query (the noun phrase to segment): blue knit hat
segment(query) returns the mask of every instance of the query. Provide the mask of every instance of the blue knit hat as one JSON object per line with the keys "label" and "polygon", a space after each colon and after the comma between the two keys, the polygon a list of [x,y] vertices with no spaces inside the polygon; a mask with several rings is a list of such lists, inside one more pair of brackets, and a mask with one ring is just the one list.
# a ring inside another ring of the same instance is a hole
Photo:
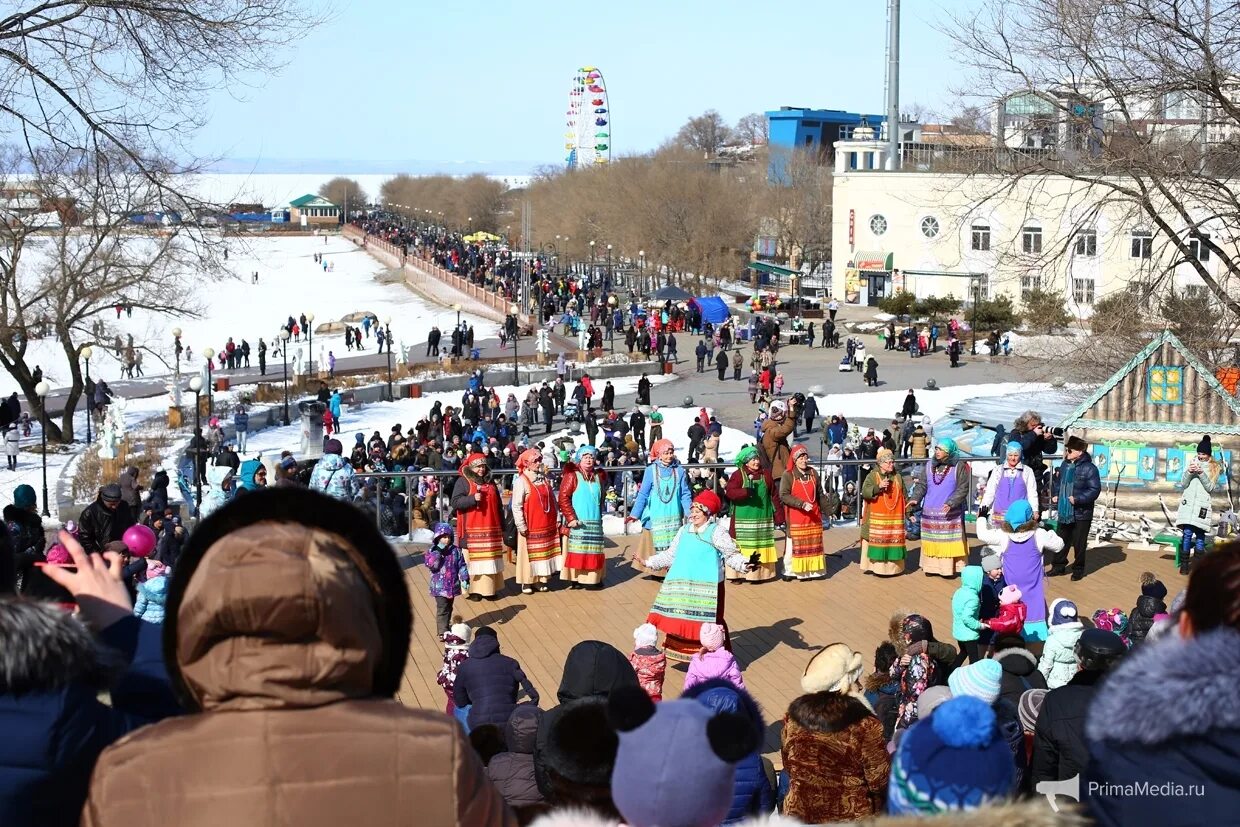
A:
{"label": "blue knit hat", "polygon": [[988,704],[974,697],[954,697],[935,709],[930,718],[918,721],[905,733],[893,757],[888,794],[888,813],[900,815],[926,815],[950,811],[969,810],[1009,798],[1015,790],[1015,766],[1010,749],[998,731],[995,715]]}
{"label": "blue knit hat", "polygon": [[1032,519],[1034,515],[1031,505],[1026,500],[1022,499],[1013,502],[1009,505],[1004,516],[1008,524],[1013,528],[1017,528],[1023,525]]}
{"label": "blue knit hat", "polygon": [[1003,671],[1001,664],[995,659],[988,658],[959,668],[952,671],[948,679],[948,684],[953,697],[967,696],[976,698],[988,704],[993,704],[1000,694]]}
{"label": "blue knit hat", "polygon": [[27,484],[23,484],[15,487],[13,498],[13,504],[20,509],[28,509],[34,507],[37,502],[36,492],[33,487]]}

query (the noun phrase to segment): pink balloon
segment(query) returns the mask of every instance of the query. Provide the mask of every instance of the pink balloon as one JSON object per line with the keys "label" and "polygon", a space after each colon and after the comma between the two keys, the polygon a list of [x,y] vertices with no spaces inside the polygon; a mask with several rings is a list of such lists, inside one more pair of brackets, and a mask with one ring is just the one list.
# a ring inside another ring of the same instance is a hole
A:
{"label": "pink balloon", "polygon": [[132,555],[143,558],[147,557],[155,550],[157,541],[156,534],[150,527],[143,525],[133,525],[124,532],[122,540]]}

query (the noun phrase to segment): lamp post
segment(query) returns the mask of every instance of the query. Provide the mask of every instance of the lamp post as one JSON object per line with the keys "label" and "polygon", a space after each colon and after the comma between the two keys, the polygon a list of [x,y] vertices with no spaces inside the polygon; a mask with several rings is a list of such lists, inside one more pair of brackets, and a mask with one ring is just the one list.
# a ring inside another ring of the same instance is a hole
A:
{"label": "lamp post", "polygon": [[277,336],[281,341],[282,368],[283,378],[283,415],[282,424],[287,427],[290,423],[289,412],[288,382],[287,363],[287,346],[288,342],[291,337],[291,332],[286,328],[281,328]]}
{"label": "lamp post", "polygon": [[617,304],[617,299],[615,295],[610,295],[607,300],[609,317],[606,324],[609,334],[610,351],[614,356],[615,350],[615,335],[614,315]]}
{"label": "lamp post", "polygon": [[206,370],[204,377],[208,399],[208,415],[213,414],[212,371],[212,360],[216,353],[213,348],[207,347],[202,352],[205,358]]}
{"label": "lamp post", "polygon": [[[193,460],[196,492],[194,516],[197,518],[200,513],[200,509],[202,497],[202,483],[201,454],[202,446],[200,441],[196,441]],[[201,376],[196,375],[190,378],[188,386],[195,396],[194,440],[198,440],[200,435],[200,396],[203,384]]]}
{"label": "lamp post", "polygon": [[514,322],[514,327],[512,339],[513,344],[514,364],[513,384],[519,387],[518,370],[518,341],[520,332],[519,315],[520,307],[515,303],[509,305],[509,311],[512,315]]}
{"label": "lamp post", "polygon": [[645,290],[644,274],[645,254],[644,250],[639,250],[639,285],[638,292],[644,296]]}
{"label": "lamp post", "polygon": [[608,243],[607,248],[607,289],[609,289],[613,280],[612,257],[612,253],[613,245]]}
{"label": "lamp post", "polygon": [[[82,348],[81,352],[85,365],[85,386],[90,387],[90,378],[89,365],[93,350],[92,346],[88,345]],[[92,415],[91,412],[91,404],[93,400],[87,399],[86,439],[87,444],[92,443],[91,424]]]}
{"label": "lamp post", "polygon": [[384,319],[385,331],[385,341],[387,348],[387,355],[388,397],[389,402],[394,401],[391,357],[392,351],[391,333],[390,331],[391,317],[389,316]]}
{"label": "lamp post", "polygon": [[47,477],[47,460],[46,456],[47,446],[47,436],[48,418],[46,408],[46,397],[50,390],[50,385],[45,379],[35,385],[35,391],[40,400],[41,422],[42,464],[42,484],[43,506],[42,514],[45,518],[50,516]]}
{"label": "lamp post", "polygon": [[591,240],[589,243],[590,261],[590,268],[588,284],[592,285],[594,280],[595,258],[594,251],[595,253],[595,241]]}
{"label": "lamp post", "polygon": [[309,354],[309,376],[315,376],[314,365],[313,336],[313,324],[315,317],[314,312],[306,313]]}
{"label": "lamp post", "polygon": [[980,300],[981,288],[981,279],[977,276],[971,277],[973,284],[973,304],[971,316],[971,355],[977,355],[976,345],[977,333],[977,306]]}

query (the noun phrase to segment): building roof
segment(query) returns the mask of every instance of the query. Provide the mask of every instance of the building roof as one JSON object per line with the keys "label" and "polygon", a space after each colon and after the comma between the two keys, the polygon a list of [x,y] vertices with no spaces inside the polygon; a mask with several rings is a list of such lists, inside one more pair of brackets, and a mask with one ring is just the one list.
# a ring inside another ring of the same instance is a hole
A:
{"label": "building roof", "polygon": [[[1061,428],[1092,427],[1119,430],[1180,432],[1195,431],[1240,435],[1240,400],[1230,394],[1208,368],[1169,330],[1164,330],[1071,412],[1061,423]],[[1201,390],[1193,396],[1205,396],[1204,404],[1199,404],[1199,399],[1181,400],[1181,404],[1159,406],[1159,412],[1174,411],[1178,416],[1152,416],[1150,404],[1145,401],[1145,376],[1141,370],[1156,354],[1166,362],[1173,353],[1184,359],[1182,367],[1192,372],[1191,381],[1186,377],[1183,384],[1186,389],[1196,385]],[[1126,401],[1133,409],[1134,416],[1119,406]],[[1127,400],[1116,400],[1113,395],[1125,395]],[[1139,394],[1142,402],[1133,404]]]}
{"label": "building roof", "polygon": [[323,207],[339,207],[327,199],[317,195],[311,194],[306,194],[289,202],[289,206],[293,208],[300,208],[308,206]]}

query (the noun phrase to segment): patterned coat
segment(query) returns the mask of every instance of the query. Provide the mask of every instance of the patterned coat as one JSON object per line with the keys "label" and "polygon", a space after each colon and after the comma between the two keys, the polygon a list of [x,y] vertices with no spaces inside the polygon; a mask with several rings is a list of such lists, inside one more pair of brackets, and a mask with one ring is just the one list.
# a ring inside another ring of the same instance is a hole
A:
{"label": "patterned coat", "polygon": [[784,814],[808,825],[860,820],[884,813],[890,764],[881,724],[864,702],[850,695],[827,691],[801,696],[792,702],[785,718],[781,741],[782,764],[790,782],[784,805]]}

